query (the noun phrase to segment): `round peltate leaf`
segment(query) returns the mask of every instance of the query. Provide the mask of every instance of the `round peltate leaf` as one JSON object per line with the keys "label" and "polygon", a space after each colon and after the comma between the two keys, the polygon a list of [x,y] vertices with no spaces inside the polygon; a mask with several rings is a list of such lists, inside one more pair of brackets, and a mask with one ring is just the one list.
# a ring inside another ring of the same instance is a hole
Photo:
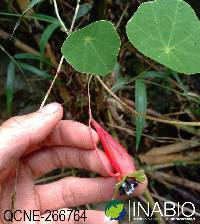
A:
{"label": "round peltate leaf", "polygon": [[142,4],[127,25],[127,34],[130,41],[141,53],[170,68],[180,73],[191,74],[200,72],[200,23],[192,8],[185,2],[181,0],[157,0],[148,2]]}
{"label": "round peltate leaf", "polygon": [[76,70],[80,72],[97,75],[105,75],[112,71],[115,65],[120,46],[120,40],[119,36],[112,23],[108,21],[99,21],[91,24],[77,31],[72,33],[65,41],[62,47],[61,51],[65,58],[72,66]]}

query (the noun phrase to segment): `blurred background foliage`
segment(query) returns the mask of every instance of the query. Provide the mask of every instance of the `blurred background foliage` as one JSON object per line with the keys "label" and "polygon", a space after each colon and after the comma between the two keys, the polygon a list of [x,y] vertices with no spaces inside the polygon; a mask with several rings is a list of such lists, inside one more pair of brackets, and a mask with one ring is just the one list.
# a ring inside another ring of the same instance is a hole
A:
{"label": "blurred background foliage", "polygon": [[[13,37],[11,35],[19,17],[29,4],[30,0],[1,0],[0,9],[0,123],[11,116],[28,113],[38,109],[49,87],[51,81],[55,74],[61,55],[60,49],[64,40],[66,39],[66,35],[61,28],[55,13],[53,2],[49,0],[42,1],[29,10],[23,17]],[[187,121],[198,121],[200,117],[200,111],[199,107],[200,101],[200,81],[199,74],[188,76],[178,74],[154,62],[140,54],[128,41],[126,36],[125,27],[128,21],[143,1],[139,0],[82,0],[75,24],[75,30],[101,19],[108,19],[115,24],[122,40],[122,45],[116,66],[111,74],[103,79],[113,92],[129,105],[152,116]],[[94,117],[99,121],[104,123],[106,128],[128,148],[130,154],[135,155],[135,136],[140,140],[141,136],[141,144],[138,143],[137,164],[146,170],[150,182],[148,194],[156,200],[171,199],[178,202],[184,202],[188,200],[198,204],[199,200],[200,186],[199,181],[200,143],[199,139],[200,133],[199,128],[176,126],[147,121],[139,122],[140,128],[136,130],[137,121],[121,107],[121,105],[108,95],[96,79],[91,84],[92,109]],[[64,106],[64,119],[72,119],[87,123],[88,119],[87,76],[74,71],[70,65],[65,62],[58,79],[47,102],[57,101]],[[59,13],[66,26],[70,27],[77,1],[71,0],[57,0]],[[51,174],[48,178],[55,180],[67,175],[91,176],[88,172],[60,169]],[[196,0],[187,1],[193,8],[199,18],[200,15],[200,2]],[[44,182],[50,181],[45,178]],[[43,182],[39,179],[38,183]]]}

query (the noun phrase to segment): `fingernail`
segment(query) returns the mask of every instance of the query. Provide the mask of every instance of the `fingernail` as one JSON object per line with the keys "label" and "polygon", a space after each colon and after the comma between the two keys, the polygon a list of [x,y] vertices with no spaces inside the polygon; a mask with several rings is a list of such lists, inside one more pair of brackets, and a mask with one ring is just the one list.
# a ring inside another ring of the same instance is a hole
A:
{"label": "fingernail", "polygon": [[45,106],[38,111],[40,111],[44,114],[46,115],[50,115],[56,112],[60,108],[60,104],[56,103],[53,103],[49,104]]}

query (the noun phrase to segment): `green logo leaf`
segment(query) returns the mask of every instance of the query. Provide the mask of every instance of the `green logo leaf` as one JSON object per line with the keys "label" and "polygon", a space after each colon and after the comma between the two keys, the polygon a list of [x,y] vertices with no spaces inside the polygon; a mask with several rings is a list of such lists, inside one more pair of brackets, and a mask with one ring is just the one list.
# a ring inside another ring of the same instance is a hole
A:
{"label": "green logo leaf", "polygon": [[120,46],[120,40],[119,36],[112,23],[108,21],[105,21],[101,21],[95,22],[71,34],[65,41],[62,47],[61,51],[65,58],[72,66],[76,70],[80,72],[97,75],[105,75],[112,71],[115,65]]}
{"label": "green logo leaf", "polygon": [[121,201],[117,200],[113,200],[109,202],[108,202],[105,209],[105,215],[109,218],[111,219],[109,220],[119,220],[119,221],[123,220],[126,214],[125,207],[124,209],[124,205]]}
{"label": "green logo leaf", "polygon": [[119,217],[121,211],[123,210],[124,206],[123,204],[118,204],[118,205],[110,207],[111,208],[107,209],[106,214],[109,218],[110,217],[117,219],[115,218]]}
{"label": "green logo leaf", "polygon": [[143,3],[128,23],[127,26],[127,34],[130,41],[141,53],[170,68],[180,73],[191,74],[200,72],[200,23],[192,8],[185,2],[181,0],[155,0],[147,3]]}

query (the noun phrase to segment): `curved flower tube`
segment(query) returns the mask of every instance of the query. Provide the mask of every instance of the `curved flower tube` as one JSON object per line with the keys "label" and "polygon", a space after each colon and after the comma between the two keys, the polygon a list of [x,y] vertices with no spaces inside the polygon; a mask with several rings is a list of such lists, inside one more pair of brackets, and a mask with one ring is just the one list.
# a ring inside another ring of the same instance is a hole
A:
{"label": "curved flower tube", "polygon": [[134,192],[138,185],[138,184],[143,182],[147,179],[145,175],[143,170],[137,171],[136,170],[134,162],[131,157],[128,153],[126,149],[120,144],[107,132],[92,118],[91,123],[93,127],[94,127],[98,134],[104,150],[112,166],[115,173],[116,174],[111,176],[116,176],[118,177],[118,181],[115,187],[115,196],[119,195],[130,195]]}

